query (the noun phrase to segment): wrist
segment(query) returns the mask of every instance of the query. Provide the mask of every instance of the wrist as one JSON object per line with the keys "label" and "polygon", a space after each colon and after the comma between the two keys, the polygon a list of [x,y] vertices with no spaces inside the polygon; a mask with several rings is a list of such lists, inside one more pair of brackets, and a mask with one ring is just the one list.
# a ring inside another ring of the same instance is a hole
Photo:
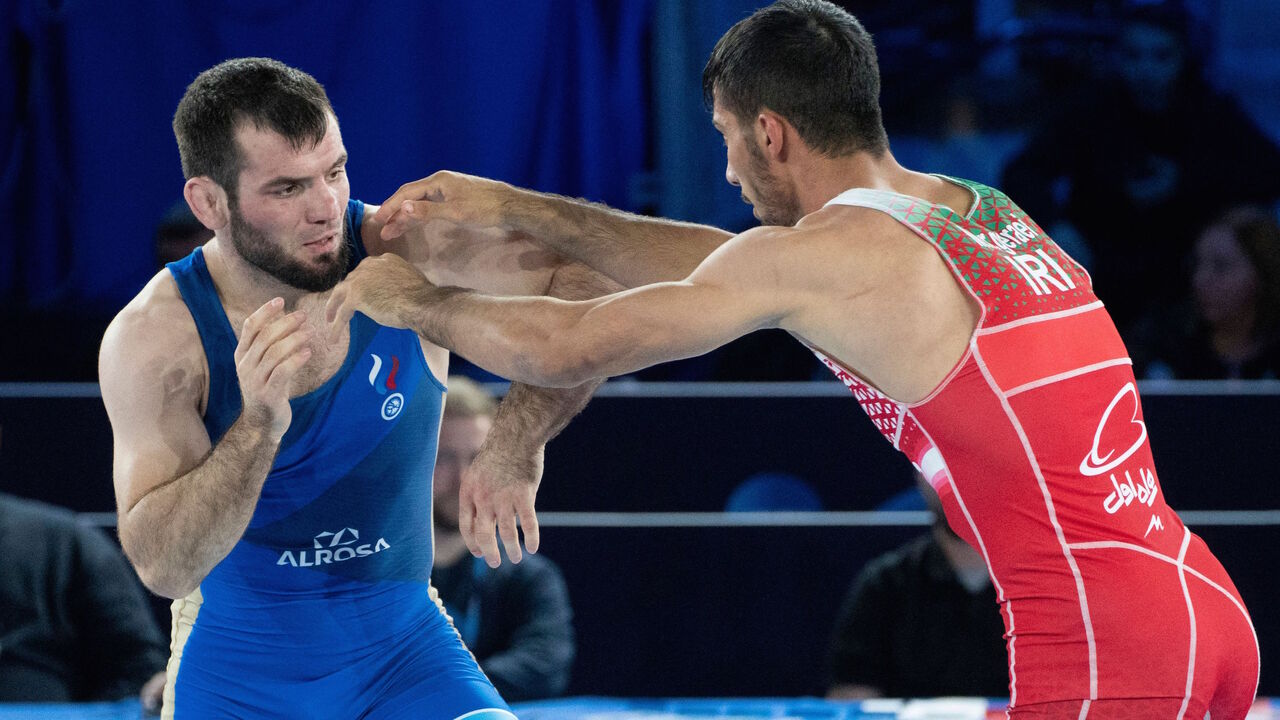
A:
{"label": "wrist", "polygon": [[484,454],[496,455],[513,459],[518,458],[523,459],[536,458],[543,452],[546,442],[542,433],[533,428],[515,427],[509,427],[504,425],[499,433],[490,433],[489,437],[481,446],[479,453]]}

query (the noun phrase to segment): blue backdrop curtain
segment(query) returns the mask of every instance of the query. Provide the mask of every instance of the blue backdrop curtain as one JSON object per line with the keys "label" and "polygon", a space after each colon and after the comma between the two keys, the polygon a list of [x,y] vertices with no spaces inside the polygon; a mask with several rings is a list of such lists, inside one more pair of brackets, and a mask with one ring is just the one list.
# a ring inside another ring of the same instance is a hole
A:
{"label": "blue backdrop curtain", "polygon": [[333,2],[329,0],[209,0],[199,3],[0,0],[2,70],[0,74],[0,206],[6,220],[0,233],[0,295],[7,309],[71,309],[109,316],[141,288],[154,271],[152,240],[158,218],[181,196],[182,177],[169,120],[184,89],[197,73],[229,56],[268,55],[308,71],[326,86],[340,121],[349,153],[353,196],[378,203],[402,183],[446,167],[632,208],[628,188],[647,160],[647,43],[652,8],[650,0],[623,3],[562,0],[531,2]]}

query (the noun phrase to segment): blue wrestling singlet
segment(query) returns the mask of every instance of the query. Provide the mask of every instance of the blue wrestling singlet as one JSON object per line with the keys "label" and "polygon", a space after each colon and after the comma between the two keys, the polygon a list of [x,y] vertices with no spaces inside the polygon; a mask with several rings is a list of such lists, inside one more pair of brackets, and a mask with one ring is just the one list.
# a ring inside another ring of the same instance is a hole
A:
{"label": "blue wrestling singlet", "polygon": [[[411,331],[382,327],[358,312],[351,321],[349,351],[341,368],[317,390],[290,400],[293,416],[245,534],[192,595],[173,604],[173,648],[164,712],[178,718],[283,718],[488,720],[514,717],[462,643],[428,584],[432,561],[431,486],[444,388],[428,369],[417,336]],[[209,365],[209,400],[204,422],[215,445],[241,412],[241,401],[233,354],[237,343],[199,248],[191,256],[168,266],[198,327]],[[346,233],[356,263],[366,255],[359,232],[364,206],[354,199],[348,206]]]}

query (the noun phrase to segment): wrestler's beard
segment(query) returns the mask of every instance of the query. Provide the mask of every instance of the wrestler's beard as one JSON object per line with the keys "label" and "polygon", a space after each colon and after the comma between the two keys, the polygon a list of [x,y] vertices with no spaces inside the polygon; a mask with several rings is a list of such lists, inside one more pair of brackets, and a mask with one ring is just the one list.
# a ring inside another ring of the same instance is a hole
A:
{"label": "wrestler's beard", "polygon": [[767,161],[762,151],[755,144],[748,143],[749,167],[751,172],[752,188],[757,198],[752,202],[762,225],[793,226],[803,217],[794,189],[786,186],[780,178],[769,170]]}
{"label": "wrestler's beard", "polygon": [[[230,208],[230,223],[231,241],[237,253],[248,263],[291,287],[310,292],[324,292],[334,287],[346,274],[352,251],[349,238],[343,232],[337,247],[330,255],[317,258],[318,266],[310,266],[290,256],[265,233],[245,220],[236,206]],[[342,225],[345,231],[345,216]]]}

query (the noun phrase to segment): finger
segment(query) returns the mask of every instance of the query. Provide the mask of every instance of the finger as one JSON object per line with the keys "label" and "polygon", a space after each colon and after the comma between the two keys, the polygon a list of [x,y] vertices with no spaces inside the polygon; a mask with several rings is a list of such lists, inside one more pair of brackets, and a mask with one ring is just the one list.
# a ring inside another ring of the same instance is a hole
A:
{"label": "finger", "polygon": [[409,215],[404,212],[404,204],[402,204],[400,210],[393,214],[381,230],[381,236],[385,239],[392,239],[400,236],[404,234],[409,230],[415,222]]}
{"label": "finger", "polygon": [[293,378],[304,364],[310,359],[312,352],[309,347],[303,347],[292,353],[275,366],[267,377],[265,385],[272,390],[284,391]]}
{"label": "finger", "polygon": [[270,378],[277,368],[300,351],[308,347],[313,334],[310,328],[300,328],[293,332],[280,338],[266,349],[258,366],[258,372],[265,382]]}
{"label": "finger", "polygon": [[537,553],[540,545],[540,529],[535,510],[532,503],[521,503],[517,507],[521,529],[524,536],[524,547],[531,554]]}
{"label": "finger", "polygon": [[325,312],[329,338],[335,342],[340,338],[344,329],[348,326],[355,311],[358,300],[351,284],[345,281],[336,287],[333,295],[326,304]]}
{"label": "finger", "polygon": [[275,360],[270,362],[264,367],[268,352],[278,343],[301,329],[305,320],[305,314],[300,310],[285,316],[276,318],[259,330],[251,342],[246,344],[240,353],[236,368],[241,377],[251,375],[263,381],[279,358],[278,353]]}
{"label": "finger", "polygon": [[496,520],[492,513],[482,508],[477,508],[477,512],[475,528],[476,542],[482,556],[490,567],[496,568],[501,564],[501,560],[495,528]]}
{"label": "finger", "polygon": [[512,563],[519,563],[522,557],[515,515],[511,508],[505,508],[498,522],[499,535],[510,559]]}
{"label": "finger", "polygon": [[332,325],[337,317],[340,309],[348,294],[350,285],[349,279],[345,279],[334,287],[325,305],[325,317],[326,323]]}
{"label": "finger", "polygon": [[242,323],[239,343],[237,347],[237,354],[242,355],[252,344],[260,330],[283,309],[284,303],[283,298],[276,297],[261,306],[247,317]]}
{"label": "finger", "polygon": [[353,316],[361,304],[362,298],[356,286],[352,285],[347,285],[332,311],[333,316],[328,325],[328,334],[331,341],[335,342],[340,339],[344,330],[349,326]]}
{"label": "finger", "polygon": [[459,507],[459,530],[469,551],[473,556],[478,557],[482,554],[475,539],[474,526],[475,506],[469,493],[460,490]]}
{"label": "finger", "polygon": [[404,184],[382,203],[378,210],[374,215],[374,219],[379,222],[386,223],[395,215],[404,201],[424,198],[439,192],[431,190],[436,181],[436,174],[430,177]]}

